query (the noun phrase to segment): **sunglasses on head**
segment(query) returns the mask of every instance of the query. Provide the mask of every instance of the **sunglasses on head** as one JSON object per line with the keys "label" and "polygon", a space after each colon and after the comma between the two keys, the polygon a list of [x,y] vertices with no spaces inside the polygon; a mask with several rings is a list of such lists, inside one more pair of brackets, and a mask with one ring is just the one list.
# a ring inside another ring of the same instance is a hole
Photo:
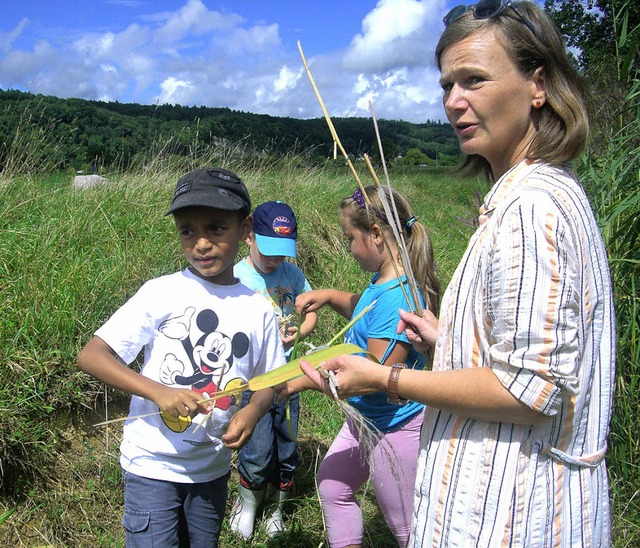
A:
{"label": "sunglasses on head", "polygon": [[513,0],[481,0],[475,4],[469,5],[459,5],[450,10],[448,14],[442,19],[446,28],[457,20],[468,10],[472,10],[473,14],[476,19],[489,19],[502,13],[506,8],[510,7],[522,23],[531,31],[533,35],[537,37],[536,31],[533,26],[522,14],[517,8]]}

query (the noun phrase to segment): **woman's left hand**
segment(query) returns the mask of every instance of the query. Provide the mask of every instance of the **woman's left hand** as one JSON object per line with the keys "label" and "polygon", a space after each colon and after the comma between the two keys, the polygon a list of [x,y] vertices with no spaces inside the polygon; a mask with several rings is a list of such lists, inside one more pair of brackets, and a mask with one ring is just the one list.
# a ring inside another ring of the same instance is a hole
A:
{"label": "woman's left hand", "polygon": [[399,309],[400,319],[397,326],[397,333],[405,333],[409,341],[417,352],[423,353],[435,347],[438,331],[439,320],[430,310],[425,310],[422,317],[410,312]]}

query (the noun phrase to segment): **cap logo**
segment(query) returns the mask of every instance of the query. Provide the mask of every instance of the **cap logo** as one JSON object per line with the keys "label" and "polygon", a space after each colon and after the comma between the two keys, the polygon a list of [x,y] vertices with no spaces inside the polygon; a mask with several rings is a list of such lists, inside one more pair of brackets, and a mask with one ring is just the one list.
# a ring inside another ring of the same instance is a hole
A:
{"label": "cap logo", "polygon": [[173,200],[174,200],[181,195],[189,191],[191,187],[191,182],[186,182],[176,188],[174,194]]}
{"label": "cap logo", "polygon": [[291,223],[288,217],[283,216],[279,216],[273,219],[272,228],[274,233],[285,236],[290,235],[292,231]]}

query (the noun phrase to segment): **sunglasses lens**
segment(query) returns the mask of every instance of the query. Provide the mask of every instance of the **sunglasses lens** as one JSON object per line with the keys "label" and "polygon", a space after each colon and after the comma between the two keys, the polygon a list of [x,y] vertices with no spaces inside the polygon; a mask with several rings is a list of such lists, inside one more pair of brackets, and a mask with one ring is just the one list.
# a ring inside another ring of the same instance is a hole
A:
{"label": "sunglasses lens", "polygon": [[445,27],[447,27],[461,17],[465,12],[469,8],[465,5],[458,5],[450,10],[447,14],[443,19]]}
{"label": "sunglasses lens", "polygon": [[493,17],[503,11],[504,8],[507,7],[508,3],[501,0],[480,0],[474,7],[474,16],[478,19],[487,19]]}

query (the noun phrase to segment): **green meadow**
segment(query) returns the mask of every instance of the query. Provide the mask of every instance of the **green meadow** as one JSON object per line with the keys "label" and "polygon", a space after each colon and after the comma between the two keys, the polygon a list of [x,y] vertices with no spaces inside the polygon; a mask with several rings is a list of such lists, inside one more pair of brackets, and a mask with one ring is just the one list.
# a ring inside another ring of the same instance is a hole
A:
{"label": "green meadow", "polygon": [[[313,164],[302,154],[248,157],[231,147],[199,151],[191,157],[177,159],[162,149],[133,169],[104,173],[110,183],[86,189],[74,189],[72,173],[55,173],[51,166],[25,160],[0,173],[0,293],[3,299],[0,320],[0,544],[8,546],[125,546],[121,524],[122,488],[118,457],[121,423],[95,424],[124,416],[129,397],[104,387],[76,369],[75,358],[96,328],[147,280],[185,267],[171,218],[164,217],[176,180],[189,169],[204,165],[221,165],[239,173],[247,182],[254,204],[273,199],[287,200],[297,214],[300,226],[298,263],[314,287],[332,287],[358,291],[370,280],[349,254],[338,224],[338,202],[355,190],[356,181],[342,161]],[[611,162],[590,163],[587,158],[580,166],[610,249],[616,291],[620,344],[616,406],[609,446],[609,457],[614,544],[619,547],[640,545],[638,439],[634,430],[638,405],[638,344],[637,253],[632,235],[625,245],[625,234],[637,219],[637,189],[635,202],[620,210],[629,195],[621,186],[629,178],[612,159],[617,150],[612,143]],[[412,172],[390,171],[392,184],[409,198],[419,220],[426,224],[432,235],[441,283],[446,286],[472,232],[478,200],[488,188],[484,182],[462,179],[452,171],[417,170]],[[296,478],[296,488],[285,506],[289,531],[269,546],[327,546],[314,480],[316,468],[345,417],[335,403],[317,393],[303,393],[299,446],[302,462]],[[394,546],[394,542],[385,525],[370,486],[361,493],[366,532],[365,546]],[[330,311],[322,310],[317,330],[310,340],[315,345],[327,342],[346,322]],[[221,547],[244,545],[230,534],[225,523]],[[259,529],[249,546],[267,546],[267,536]],[[230,500],[237,491],[236,475],[231,475]],[[370,178],[363,168],[360,176],[366,185]]]}

